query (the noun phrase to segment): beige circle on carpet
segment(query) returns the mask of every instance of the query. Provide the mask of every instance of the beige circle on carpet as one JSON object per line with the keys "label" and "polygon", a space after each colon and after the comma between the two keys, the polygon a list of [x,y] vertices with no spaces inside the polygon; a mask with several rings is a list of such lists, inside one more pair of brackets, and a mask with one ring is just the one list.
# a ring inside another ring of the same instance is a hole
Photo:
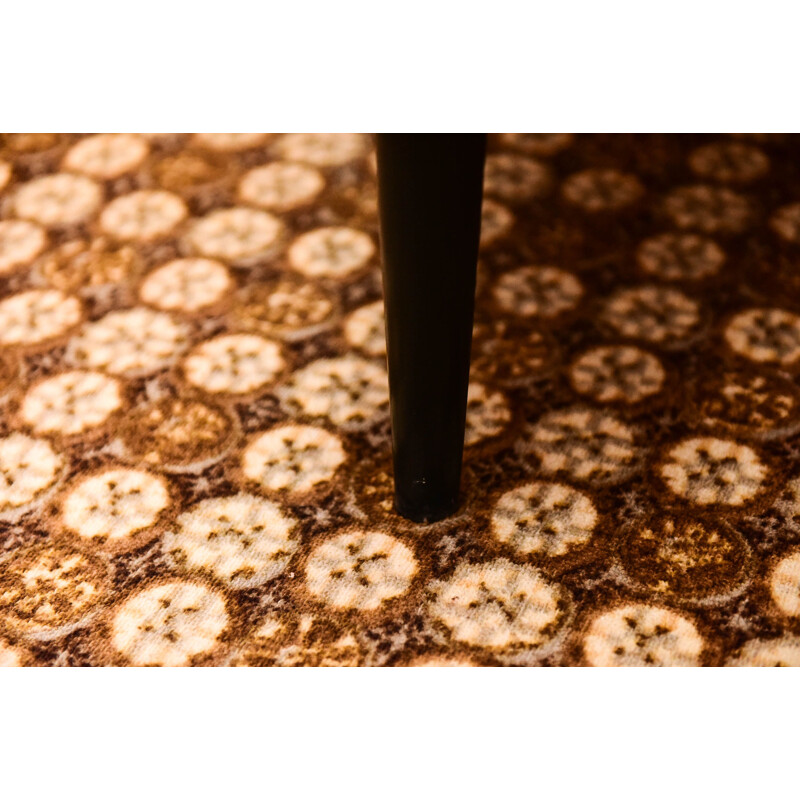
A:
{"label": "beige circle on carpet", "polygon": [[285,570],[298,546],[298,540],[293,533],[297,523],[275,503],[249,494],[241,494],[202,500],[180,515],[177,520],[177,528],[165,533],[163,539],[164,548],[183,570],[206,570],[235,589],[244,589],[262,585],[280,574]]}
{"label": "beige circle on carpet", "polygon": [[20,409],[23,420],[38,434],[56,433],[63,435],[74,435],[104,423],[112,413],[123,406],[120,381],[97,372],[85,371],[69,371],[44,380],[33,386],[24,397]]}
{"label": "beige circle on carpet", "polygon": [[105,133],[90,136],[81,140],[71,147],[64,158],[62,165],[64,169],[85,174],[98,179],[112,179],[138,168],[145,160],[149,152],[149,146],[146,139],[137,134],[125,133]]}
{"label": "beige circle on carpet", "polygon": [[257,389],[273,380],[284,367],[284,362],[279,345],[262,337],[248,334],[231,334],[216,337],[200,344],[185,360],[183,366],[186,377],[190,383],[211,393],[243,394]]}
{"label": "beige circle on carpet", "polygon": [[201,584],[185,581],[175,581],[140,591],[124,602],[114,615],[111,626],[111,640],[114,648],[136,666],[184,666],[194,657],[212,650],[217,644],[221,633],[227,628],[229,620],[223,595]]}
{"label": "beige circle on carpet", "polygon": [[561,556],[589,541],[598,522],[598,514],[592,501],[586,494],[564,484],[537,481],[514,488],[503,494],[495,505],[491,520],[493,534],[498,541],[508,544],[521,554],[541,554],[549,556]]}
{"label": "beige circle on carpet", "polygon": [[347,458],[340,438],[320,427],[305,425],[288,424],[279,426],[261,434],[251,442],[242,454],[242,471],[245,476],[269,491],[306,492],[332,479],[337,469]]}
{"label": "beige circle on carpet", "polygon": [[170,497],[165,481],[161,478],[142,470],[117,468],[81,480],[66,496],[63,503],[63,520],[66,527],[82,538],[114,541],[127,538],[137,531],[150,527],[156,522],[160,513],[169,505]]}
{"label": "beige circle on carpet", "polygon": [[411,550],[398,539],[379,532],[353,532],[339,535],[320,544],[312,552],[306,567],[306,584],[309,591],[329,605],[339,608],[350,608],[362,611],[376,610],[384,601],[406,593],[417,570],[417,562]]}
{"label": "beige circle on carpet", "polygon": [[17,216],[37,222],[46,227],[56,227],[67,226],[83,222],[96,213],[102,204],[103,196],[101,187],[91,179],[83,176],[64,173],[58,173],[36,178],[17,187],[12,206]]}
{"label": "beige circle on carpet", "polygon": [[526,647],[533,648],[544,646],[558,633],[564,620],[563,594],[558,585],[550,582],[534,567],[514,564],[506,559],[497,559],[490,562],[473,564],[461,561],[451,577],[431,584],[434,597],[429,607],[430,613],[447,627],[456,641],[484,648]]}
{"label": "beige circle on carpet", "polygon": [[155,373],[172,363],[185,349],[188,343],[189,328],[166,313],[154,311],[142,306],[126,310],[112,311],[97,321],[84,325],[79,334],[71,339],[67,351],[68,359],[79,366],[104,370],[117,375],[139,375]]}
{"label": "beige circle on carpet", "polygon": [[685,617],[668,609],[642,604],[633,604],[604,613],[593,621],[584,640],[584,652],[590,665],[599,667],[622,666],[636,667],[653,666],[697,666],[704,646],[703,640],[693,623]]}

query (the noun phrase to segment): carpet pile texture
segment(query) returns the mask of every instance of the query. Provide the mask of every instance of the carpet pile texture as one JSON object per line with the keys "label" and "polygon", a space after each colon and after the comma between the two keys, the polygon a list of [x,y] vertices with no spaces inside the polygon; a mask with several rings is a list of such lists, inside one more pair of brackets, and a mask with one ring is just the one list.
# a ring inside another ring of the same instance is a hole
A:
{"label": "carpet pile texture", "polygon": [[800,138],[787,135],[633,135],[499,134],[489,139],[461,511],[433,525],[414,525],[393,513],[374,156],[370,137],[359,134],[4,134],[0,141],[0,665],[403,666],[407,665],[800,666]]}

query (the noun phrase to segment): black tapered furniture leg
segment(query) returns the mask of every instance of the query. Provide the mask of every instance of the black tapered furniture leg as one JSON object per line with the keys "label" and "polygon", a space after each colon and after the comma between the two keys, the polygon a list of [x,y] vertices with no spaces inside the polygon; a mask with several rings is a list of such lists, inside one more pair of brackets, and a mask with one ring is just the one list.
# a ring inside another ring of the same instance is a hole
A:
{"label": "black tapered furniture leg", "polygon": [[451,515],[458,507],[465,422],[486,139],[485,134],[377,134],[377,151],[381,236],[393,447],[396,511],[417,522],[431,522]]}

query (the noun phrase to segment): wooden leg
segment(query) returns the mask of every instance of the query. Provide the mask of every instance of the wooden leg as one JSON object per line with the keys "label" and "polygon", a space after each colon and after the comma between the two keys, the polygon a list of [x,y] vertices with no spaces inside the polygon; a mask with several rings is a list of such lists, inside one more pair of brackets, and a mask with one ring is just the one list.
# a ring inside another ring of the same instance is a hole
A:
{"label": "wooden leg", "polygon": [[447,517],[457,509],[463,449],[486,139],[485,134],[378,134],[377,143],[380,216],[394,464],[396,511],[413,521],[428,522]]}

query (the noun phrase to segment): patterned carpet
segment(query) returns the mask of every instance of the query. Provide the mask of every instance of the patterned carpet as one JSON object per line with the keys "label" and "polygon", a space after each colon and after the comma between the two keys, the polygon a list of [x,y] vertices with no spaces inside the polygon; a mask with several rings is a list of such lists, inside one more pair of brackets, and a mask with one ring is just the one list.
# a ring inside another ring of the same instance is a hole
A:
{"label": "patterned carpet", "polygon": [[393,514],[374,160],[369,137],[357,134],[7,134],[0,144],[0,665],[800,665],[800,137],[780,136],[499,134],[489,138],[462,511],[452,519],[422,527]]}

